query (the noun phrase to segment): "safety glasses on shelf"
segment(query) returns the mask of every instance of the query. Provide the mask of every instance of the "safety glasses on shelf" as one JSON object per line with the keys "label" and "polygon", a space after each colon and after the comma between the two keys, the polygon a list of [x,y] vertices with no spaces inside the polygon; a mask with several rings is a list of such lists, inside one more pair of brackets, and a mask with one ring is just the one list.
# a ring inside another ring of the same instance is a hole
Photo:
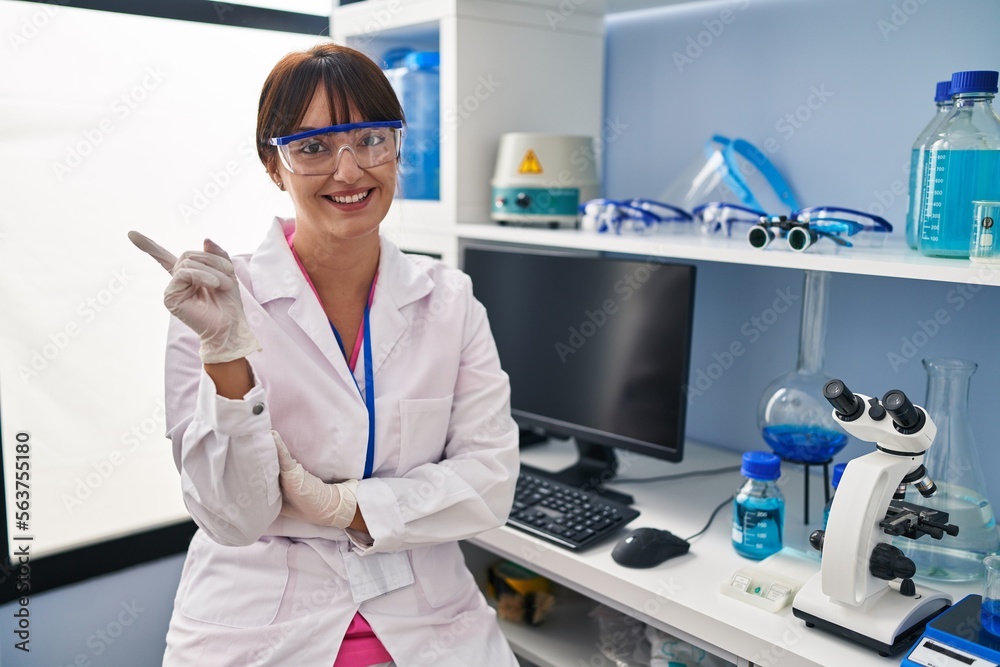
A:
{"label": "safety glasses on shelf", "polygon": [[892,232],[892,225],[880,216],[842,207],[826,206],[802,208],[787,215],[773,216],[751,208],[725,203],[710,203],[696,208],[693,212],[705,231],[712,233],[725,229],[727,236],[731,235],[732,225],[736,223],[751,224],[747,234],[748,241],[753,248],[762,249],[778,238],[784,238],[792,251],[802,252],[822,238],[827,238],[838,245],[852,248],[852,243],[843,237],[852,236],[862,231],[881,232]]}
{"label": "safety glasses on shelf", "polygon": [[662,223],[679,222],[692,222],[692,216],[682,209],[650,199],[637,198],[627,201],[622,201],[607,199],[594,199],[580,205],[579,210],[582,217],[582,228],[593,229],[601,233],[612,232],[619,234],[626,232],[646,233]]}
{"label": "safety glasses on shelf", "polygon": [[349,151],[360,168],[369,169],[397,159],[400,153],[402,134],[402,120],[342,124],[305,131],[282,137],[270,138],[269,144],[277,147],[280,158],[285,167],[295,175],[328,175],[337,172],[344,151]]}

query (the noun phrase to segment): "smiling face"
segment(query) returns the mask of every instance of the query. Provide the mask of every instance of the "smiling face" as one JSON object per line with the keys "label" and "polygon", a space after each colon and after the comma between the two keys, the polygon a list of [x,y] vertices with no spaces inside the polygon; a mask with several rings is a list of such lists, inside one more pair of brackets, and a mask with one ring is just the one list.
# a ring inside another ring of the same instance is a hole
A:
{"label": "smiling face", "polygon": [[[301,175],[291,173],[280,160],[273,160],[272,174],[288,191],[295,207],[297,227],[307,226],[318,232],[325,232],[343,239],[357,238],[377,230],[388,211],[394,196],[397,176],[396,161],[392,160],[377,166],[362,170],[351,151],[345,149],[340,155],[336,172],[328,175]],[[344,115],[331,113],[329,97],[323,87],[318,87],[294,133],[333,125],[335,119]],[[360,117],[357,111],[352,109],[348,122],[364,122],[372,119]]]}
{"label": "smiling face", "polygon": [[263,85],[259,101],[256,138],[258,153],[272,179],[291,195],[296,213],[296,239],[308,237],[315,243],[363,237],[376,230],[389,209],[396,188],[397,162],[393,160],[363,170],[350,150],[341,152],[336,173],[320,175],[293,174],[279,158],[276,147],[270,144],[270,138],[288,136],[303,131],[356,122],[405,120],[399,101],[380,67],[361,52],[326,41],[306,51],[289,53],[277,63]]}

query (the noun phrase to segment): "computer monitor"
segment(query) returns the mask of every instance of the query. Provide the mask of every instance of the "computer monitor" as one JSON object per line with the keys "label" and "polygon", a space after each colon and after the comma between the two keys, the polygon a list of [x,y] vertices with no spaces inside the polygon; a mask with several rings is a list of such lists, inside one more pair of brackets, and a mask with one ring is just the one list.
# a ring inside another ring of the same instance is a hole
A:
{"label": "computer monitor", "polygon": [[512,415],[523,431],[541,431],[547,436],[576,438],[581,461],[554,476],[572,485],[612,495],[600,486],[616,472],[615,447],[675,462],[683,458],[687,384],[692,331],[695,266],[658,259],[582,253],[463,241],[462,266],[472,279],[474,295],[486,307],[503,368],[510,375]]}

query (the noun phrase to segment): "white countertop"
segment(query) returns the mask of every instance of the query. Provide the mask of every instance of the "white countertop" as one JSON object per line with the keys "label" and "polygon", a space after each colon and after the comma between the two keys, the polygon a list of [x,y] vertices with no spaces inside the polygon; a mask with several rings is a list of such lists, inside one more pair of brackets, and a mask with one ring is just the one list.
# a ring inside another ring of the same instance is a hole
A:
{"label": "white countertop", "polygon": [[[902,657],[881,658],[875,651],[809,627],[793,616],[790,605],[774,614],[719,593],[720,584],[741,568],[756,563],[739,556],[731,546],[731,511],[725,507],[705,534],[692,540],[691,552],[647,570],[625,568],[610,558],[617,538],[609,539],[580,553],[572,552],[506,526],[485,533],[470,541],[478,547],[521,564],[550,579],[734,662],[740,657],[764,666],[897,665]],[[620,531],[620,536],[641,525],[663,528],[685,538],[702,529],[714,507],[735,491],[742,479],[737,471],[717,475],[645,484],[608,484],[612,488],[632,494],[641,516]],[[804,579],[819,570],[818,556],[805,553],[805,537],[811,529],[802,525],[803,472],[800,466],[785,465],[780,485],[786,497],[786,549],[774,559],[782,574]],[[682,463],[673,464],[619,450],[619,479],[645,477],[738,465],[741,453],[688,442]],[[570,441],[553,441],[522,450],[522,462],[546,470],[558,470],[571,462],[576,451]],[[951,594],[955,600],[981,590],[981,582],[967,585],[926,580],[925,584]],[[822,518],[822,476],[814,476],[811,482],[811,512],[814,524]],[[803,551],[787,547],[793,542],[802,545]]]}

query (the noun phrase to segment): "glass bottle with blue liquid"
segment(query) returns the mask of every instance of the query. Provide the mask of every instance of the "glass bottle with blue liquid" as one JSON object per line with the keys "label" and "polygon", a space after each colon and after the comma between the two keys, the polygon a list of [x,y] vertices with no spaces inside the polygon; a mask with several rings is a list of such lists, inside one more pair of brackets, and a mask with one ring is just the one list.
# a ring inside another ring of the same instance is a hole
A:
{"label": "glass bottle with blue liquid", "polygon": [[910,248],[917,249],[919,241],[919,214],[921,203],[923,199],[923,180],[924,162],[928,145],[933,141],[935,129],[941,124],[953,107],[950,91],[950,80],[936,83],[935,101],[936,106],[936,113],[918,136],[912,147],[909,177],[909,203],[906,220],[906,242]]}
{"label": "glass bottle with blue liquid", "polygon": [[953,108],[937,128],[927,150],[924,162],[923,191],[919,223],[919,251],[930,256],[969,258],[971,242],[974,200],[1000,200],[1000,118],[991,103],[997,91],[998,71],[966,71],[953,74],[950,91],[953,98]]}
{"label": "glass bottle with blue liquid", "polygon": [[776,482],[780,476],[780,458],[771,452],[752,451],[743,453],[741,472],[746,479],[734,497],[733,510],[732,543],[737,553],[750,559],[761,560],[781,550],[783,545],[785,504],[783,495]]}
{"label": "glass bottle with blue liquid", "polygon": [[847,465],[847,463],[839,463],[834,466],[832,476],[831,484],[833,488],[834,492],[825,507],[822,524],[822,528],[825,532],[827,526],[835,494]]}

